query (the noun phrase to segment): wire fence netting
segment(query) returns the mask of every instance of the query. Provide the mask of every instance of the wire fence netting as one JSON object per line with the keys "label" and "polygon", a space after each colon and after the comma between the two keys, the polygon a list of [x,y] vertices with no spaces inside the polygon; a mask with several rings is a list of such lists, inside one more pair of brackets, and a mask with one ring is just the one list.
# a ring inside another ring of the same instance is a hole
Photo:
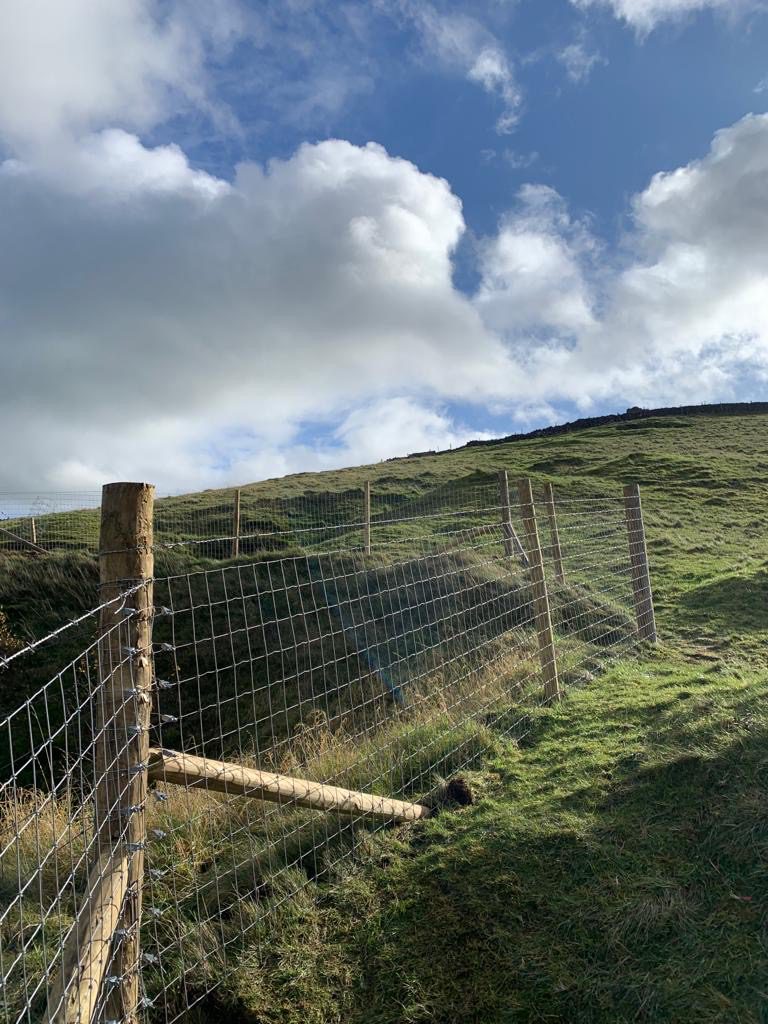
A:
{"label": "wire fence netting", "polygon": [[[502,743],[521,739],[529,727],[530,709],[554,699],[551,687],[583,686],[613,658],[633,650],[642,636],[623,496],[615,494],[537,502],[536,527],[521,504],[500,502],[498,487],[482,484],[448,507],[433,495],[400,515],[373,507],[368,546],[359,521],[342,531],[318,526],[301,553],[283,554],[260,542],[257,556],[241,546],[238,558],[180,568],[131,587],[118,599],[95,606],[48,640],[21,648],[0,672],[15,686],[17,704],[0,723],[0,977],[5,1018],[14,1022],[56,1019],[82,994],[84,958],[93,977],[88,1020],[176,1021],[209,994],[246,953],[251,955],[284,906],[311,882],[323,882],[370,849],[375,832],[409,816],[389,811],[393,801],[432,812],[439,804],[446,780],[492,756]],[[142,602],[149,603],[151,636],[146,650],[134,646]],[[84,645],[38,687],[35,674],[80,642]],[[125,911],[139,889],[140,924]],[[100,901],[101,931],[83,925],[93,919],[94,900]],[[155,521],[163,541],[162,504],[158,503]]]}

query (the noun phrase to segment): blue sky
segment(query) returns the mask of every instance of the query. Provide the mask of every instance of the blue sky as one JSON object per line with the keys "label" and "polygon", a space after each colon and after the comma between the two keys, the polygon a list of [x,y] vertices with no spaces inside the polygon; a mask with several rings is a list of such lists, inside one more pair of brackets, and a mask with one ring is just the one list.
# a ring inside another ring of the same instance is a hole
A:
{"label": "blue sky", "polygon": [[[236,161],[289,157],[302,142],[338,136],[360,145],[373,140],[427,172],[447,178],[462,200],[468,225],[479,233],[491,233],[521,184],[536,179],[552,186],[577,210],[591,213],[602,235],[615,241],[626,215],[628,197],[644,188],[653,174],[681,166],[705,153],[716,130],[768,105],[768,89],[756,91],[768,74],[768,16],[758,12],[731,23],[713,8],[661,22],[647,35],[640,35],[607,8],[577,9],[567,0],[492,1],[488,3],[447,4],[441,9],[475,18],[490,29],[513,64],[523,96],[518,125],[507,135],[495,130],[501,106],[497,99],[424,53],[414,28],[383,13],[372,19],[371,49],[343,69],[325,69],[323,56],[285,62],[283,50],[267,51],[267,60],[276,62],[266,79],[294,82],[301,91],[303,76],[346,72],[352,81],[346,102],[337,110],[316,112],[294,121],[295,112],[261,102],[257,83],[249,80],[249,69],[263,62],[266,53],[253,40],[240,43],[230,56],[220,78],[220,94],[238,115],[242,137],[197,141],[194,123],[158,127],[156,141],[181,141],[194,163],[216,174],[231,177]],[[580,81],[573,81],[558,54],[575,43],[597,60]],[[343,52],[355,44],[352,35],[324,18],[331,59],[347,60]],[[301,36],[301,16],[288,10],[284,19]]]}
{"label": "blue sky", "polygon": [[269,0],[72,0],[64,13],[54,0],[7,0],[0,15],[0,300],[3,415],[20,442],[0,475],[0,489],[94,487],[108,478],[151,477],[163,490],[182,490],[376,459],[638,404],[760,398],[768,378],[768,267],[763,246],[768,213],[768,15],[764,0],[476,0],[469,2]]}

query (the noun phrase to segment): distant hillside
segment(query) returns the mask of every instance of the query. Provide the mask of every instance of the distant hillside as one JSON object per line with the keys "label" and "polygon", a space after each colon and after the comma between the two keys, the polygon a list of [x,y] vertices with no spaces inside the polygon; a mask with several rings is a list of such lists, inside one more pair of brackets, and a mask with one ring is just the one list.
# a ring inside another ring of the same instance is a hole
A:
{"label": "distant hillside", "polygon": [[[532,431],[512,434],[493,439],[469,441],[464,447],[486,446],[564,434],[591,428],[629,421],[660,416],[723,416],[768,414],[768,402],[749,402],[747,403],[718,403],[647,409],[635,406],[630,408],[625,412],[592,417],[586,417],[565,423],[536,429]],[[426,455],[439,455],[460,449],[446,449],[411,453],[406,458],[414,458]]]}

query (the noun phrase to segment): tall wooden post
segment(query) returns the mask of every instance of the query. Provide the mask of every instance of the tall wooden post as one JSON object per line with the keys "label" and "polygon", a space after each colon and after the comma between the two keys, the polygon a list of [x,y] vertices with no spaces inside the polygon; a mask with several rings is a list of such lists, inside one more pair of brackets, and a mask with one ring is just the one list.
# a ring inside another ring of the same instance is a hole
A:
{"label": "tall wooden post", "polygon": [[562,583],[565,579],[557,519],[553,485],[547,482],[544,486],[544,501],[547,512],[550,530],[551,546],[551,552],[554,565],[555,577],[557,581]]}
{"label": "tall wooden post", "polygon": [[628,534],[633,594],[639,636],[655,643],[657,638],[654,610],[639,484],[631,484],[624,487],[625,512]]}
{"label": "tall wooden post", "polygon": [[145,807],[147,796],[150,715],[152,706],[153,522],[154,486],[142,483],[117,483],[105,485],[102,492],[100,546],[101,601],[106,603],[145,581],[133,594],[102,609],[99,651],[99,686],[101,691],[96,700],[101,720],[95,743],[96,775],[95,810],[99,852],[121,848],[128,856],[128,878],[121,922],[122,938],[116,946],[110,974],[120,978],[109,993],[105,1017],[131,1023],[138,1021],[141,902],[146,832]]}
{"label": "tall wooden post", "polygon": [[110,965],[110,953],[123,910],[128,881],[129,851],[116,850],[110,853],[106,851],[98,856],[89,875],[85,899],[81,904],[79,914],[62,952],[61,967],[49,988],[47,1009],[43,1018],[44,1024],[91,1024],[100,1002],[105,976]]}
{"label": "tall wooden post", "polygon": [[544,696],[547,703],[559,700],[561,695],[558,676],[555,646],[541,549],[536,520],[536,515],[530,479],[525,478],[518,482],[522,518],[526,534],[535,621],[538,638],[539,655],[544,681]]}
{"label": "tall wooden post", "polygon": [[232,539],[232,544],[231,557],[235,558],[239,556],[240,542],[240,521],[241,499],[241,492],[239,488],[235,490],[233,510]]}
{"label": "tall wooden post", "polygon": [[37,546],[37,540],[36,521],[33,516],[30,521],[31,533],[31,541],[34,546]]}
{"label": "tall wooden post", "polygon": [[371,554],[371,483],[368,479],[364,484],[363,495],[363,545],[365,554]]}
{"label": "tall wooden post", "polygon": [[498,472],[500,499],[502,535],[505,557],[517,556],[526,568],[530,564],[524,548],[514,528],[511,517],[511,507],[509,491],[508,475],[506,469]]}

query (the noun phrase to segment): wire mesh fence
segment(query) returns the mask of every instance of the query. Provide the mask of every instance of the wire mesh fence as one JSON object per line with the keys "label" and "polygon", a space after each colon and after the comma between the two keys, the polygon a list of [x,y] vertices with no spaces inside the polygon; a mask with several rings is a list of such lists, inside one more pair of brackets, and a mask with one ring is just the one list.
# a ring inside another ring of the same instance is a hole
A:
{"label": "wire mesh fence", "polygon": [[[119,619],[126,600],[123,596],[112,603],[118,620],[19,706],[0,725],[2,788],[0,792],[0,884],[2,895],[0,922],[0,971],[5,1019],[41,1020],[50,993],[53,1014],[58,1000],[64,1001],[64,942],[71,933],[77,941],[76,964],[85,958],[85,945],[94,945],[93,955],[103,959],[106,973],[114,956],[111,931],[99,938],[81,936],[77,929],[95,895],[113,878],[117,862],[124,873],[131,852],[127,842],[130,820],[121,813],[133,780],[119,772],[119,763],[131,740],[124,727],[125,713],[131,703],[130,686],[117,696],[116,680],[129,678],[135,672],[128,621]],[[95,988],[92,1019],[97,1019],[105,1005],[105,991]],[[118,823],[110,831],[97,827],[100,819]],[[50,989],[56,977],[62,980],[57,995]],[[97,610],[90,616],[94,633],[99,618]],[[120,904],[126,894],[123,883]]]}
{"label": "wire mesh fence", "polygon": [[[363,530],[363,504],[361,490],[301,493],[289,498],[266,497],[256,489],[241,489],[159,499],[155,506],[155,542],[164,549],[187,549],[205,557],[219,558],[296,548],[324,551],[350,546]],[[0,494],[0,554],[28,555],[73,552],[95,555],[98,551],[101,492],[63,492],[47,494]],[[399,515],[384,496],[377,496],[373,516],[385,524]],[[411,514],[419,516],[419,501]]]}
{"label": "wire mesh fence", "polygon": [[[650,634],[641,592],[649,587],[637,557],[644,537],[626,528],[631,505],[621,493],[591,497],[512,501],[494,481],[447,508],[434,499],[399,516],[373,508],[370,545],[359,522],[346,530],[346,547],[328,530],[326,551],[240,553],[239,558],[130,582],[49,642],[54,651],[68,635],[99,634],[0,723],[2,802],[0,809],[0,979],[8,1021],[176,1021],[212,992],[279,918],[280,909],[312,881],[322,881],[370,845],[375,831],[436,812],[445,780],[491,756],[504,741],[525,736],[530,708],[557,699],[562,689],[585,682]],[[18,650],[5,670],[27,680],[44,644]]]}
{"label": "wire mesh fence", "polygon": [[[263,485],[157,499],[154,512],[154,537],[157,550],[183,550],[200,557],[223,559],[249,554],[310,552],[321,553],[363,546],[367,528],[377,548],[391,544],[395,550],[426,535],[449,534],[459,525],[495,523],[500,513],[499,483],[495,475],[476,475],[425,489],[416,483],[385,478],[373,482],[368,506],[364,487],[333,491],[303,490],[288,496],[274,496],[263,493]],[[0,493],[0,554],[24,556],[72,552],[94,555],[98,554],[101,491],[43,493]]]}

